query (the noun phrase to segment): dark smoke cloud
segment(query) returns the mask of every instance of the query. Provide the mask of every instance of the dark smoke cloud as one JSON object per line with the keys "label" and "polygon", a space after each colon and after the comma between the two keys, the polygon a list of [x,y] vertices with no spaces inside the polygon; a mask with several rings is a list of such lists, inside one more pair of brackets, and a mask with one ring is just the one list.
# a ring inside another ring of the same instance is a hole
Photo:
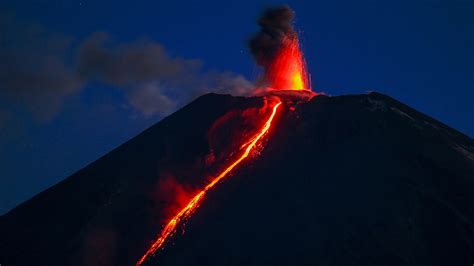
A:
{"label": "dark smoke cloud", "polygon": [[208,71],[203,68],[200,60],[175,57],[169,55],[161,44],[148,40],[144,40],[128,43],[114,43],[107,33],[101,32],[94,33],[74,47],[71,38],[49,32],[36,25],[21,25],[11,16],[0,15],[0,98],[0,102],[14,102],[25,107],[39,119],[48,119],[58,112],[68,97],[78,93],[91,81],[97,81],[122,90],[130,106],[144,115],[166,115],[193,98],[203,93],[212,92],[228,93],[242,95],[249,94],[252,84],[243,77],[230,72]]}
{"label": "dark smoke cloud", "polygon": [[97,80],[124,89],[131,106],[146,115],[160,114],[165,115],[198,95],[209,92],[230,93],[236,95],[248,95],[253,85],[243,77],[230,72],[204,71],[200,60],[194,59],[186,59],[170,56],[161,44],[155,42],[144,40],[131,43],[113,45],[106,33],[95,33],[81,44],[78,54],[78,72],[82,81]]}
{"label": "dark smoke cloud", "polygon": [[202,63],[198,60],[187,60],[179,58],[173,58],[168,55],[162,45],[149,41],[143,41],[106,47],[107,42],[109,38],[107,33],[98,32],[93,34],[81,44],[78,56],[78,71],[81,77],[86,80],[95,79],[99,79],[107,83],[118,86],[124,86],[155,81],[160,80],[178,84],[180,79],[198,71]]}
{"label": "dark smoke cloud", "polygon": [[274,7],[266,9],[258,21],[259,26],[261,27],[260,31],[251,38],[249,42],[250,53],[253,55],[258,65],[265,67],[272,61],[276,54],[282,46],[285,39],[286,38],[292,39],[298,36],[293,27],[294,12],[287,6],[281,6],[279,7]]}

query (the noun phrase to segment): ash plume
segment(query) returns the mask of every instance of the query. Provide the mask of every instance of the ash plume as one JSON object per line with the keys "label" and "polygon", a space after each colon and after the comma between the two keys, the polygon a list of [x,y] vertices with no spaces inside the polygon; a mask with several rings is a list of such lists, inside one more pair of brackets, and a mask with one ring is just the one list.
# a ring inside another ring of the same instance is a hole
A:
{"label": "ash plume", "polygon": [[78,74],[82,80],[87,81],[97,80],[123,90],[131,106],[145,115],[166,115],[191,99],[204,93],[211,92],[229,93],[235,95],[248,95],[253,85],[242,76],[230,72],[212,71],[203,70],[202,61],[197,59],[187,59],[170,56],[161,44],[145,40],[122,44],[112,44],[107,33],[98,32],[93,34],[80,45],[78,56]]}
{"label": "ash plume", "polygon": [[107,46],[110,43],[108,34],[104,32],[96,32],[84,41],[80,46],[78,54],[78,72],[81,78],[85,80],[97,79],[106,83],[117,86],[127,86],[139,83],[145,83],[160,80],[165,81],[171,85],[181,85],[180,80],[199,71],[202,63],[198,60],[194,59],[187,60],[182,58],[169,56],[161,44],[146,40],[116,45],[112,44]]}
{"label": "ash plume", "polygon": [[106,32],[96,32],[82,40],[78,40],[46,30],[39,25],[17,21],[13,15],[0,14],[0,77],[0,104],[4,106],[0,111],[5,112],[20,107],[25,109],[40,121],[48,120],[58,113],[69,97],[80,94],[86,87],[91,87],[92,82],[98,82],[119,90],[124,94],[127,105],[138,113],[146,116],[155,115],[163,116],[168,114],[195,97],[208,92],[228,93],[236,95],[247,95],[253,88],[252,84],[242,76],[235,73],[205,69],[201,60],[195,59],[187,59],[170,55],[160,43],[149,40],[140,40],[127,43],[116,43]]}
{"label": "ash plume", "polygon": [[265,68],[272,62],[277,53],[284,44],[284,40],[297,38],[297,34],[294,29],[293,24],[294,13],[292,9],[286,5],[284,6],[274,7],[266,9],[258,20],[258,24],[260,27],[260,31],[255,34],[249,41],[248,45],[251,53],[256,60],[257,64]]}

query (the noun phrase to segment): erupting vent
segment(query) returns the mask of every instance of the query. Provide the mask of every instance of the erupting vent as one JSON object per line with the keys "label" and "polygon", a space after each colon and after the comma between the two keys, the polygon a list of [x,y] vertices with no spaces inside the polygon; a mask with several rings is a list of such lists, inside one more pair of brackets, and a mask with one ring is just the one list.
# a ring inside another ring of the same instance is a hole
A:
{"label": "erupting vent", "polygon": [[280,90],[309,91],[309,82],[304,60],[299,45],[298,38],[288,39],[283,40],[282,46],[276,57],[274,62],[270,64],[267,70],[266,77],[270,86],[269,89]]}
{"label": "erupting vent", "polygon": [[239,145],[241,150],[244,149],[240,156],[236,159],[228,166],[216,177],[193,197],[191,199],[184,208],[183,208],[171,218],[151,246],[136,264],[138,266],[142,264],[164,246],[167,240],[174,235],[178,227],[182,225],[197,209],[209,190],[213,189],[217,183],[227,176],[247,158],[268,132],[271,126],[277,112],[282,103],[281,98],[287,101],[295,101],[306,100],[315,95],[310,89],[304,60],[299,44],[298,37],[292,26],[293,12],[287,7],[266,10],[259,23],[262,29],[255,37],[250,44],[252,52],[257,58],[257,63],[265,68],[262,79],[261,77],[263,88],[256,90],[256,93],[264,93],[265,98],[267,94],[275,96],[280,99],[273,105],[271,114],[262,127],[254,136],[245,141],[243,145]]}

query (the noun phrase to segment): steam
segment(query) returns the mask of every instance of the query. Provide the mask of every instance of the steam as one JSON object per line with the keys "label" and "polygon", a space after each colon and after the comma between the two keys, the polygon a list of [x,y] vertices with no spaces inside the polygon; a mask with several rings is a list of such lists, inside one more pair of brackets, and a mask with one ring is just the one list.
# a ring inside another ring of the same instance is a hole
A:
{"label": "steam", "polygon": [[249,41],[249,48],[258,65],[262,66],[265,69],[272,63],[279,50],[285,45],[285,40],[292,40],[297,38],[297,34],[293,26],[294,11],[287,6],[280,6],[266,9],[258,20],[258,23],[261,28]]}
{"label": "steam", "polygon": [[0,30],[2,38],[0,45],[0,104],[12,108],[12,103],[24,107],[40,120],[49,120],[58,112],[69,97],[77,94],[93,81],[107,85],[120,90],[125,96],[128,105],[144,116],[157,115],[166,115],[195,97],[208,92],[230,93],[236,95],[248,95],[253,87],[249,81],[242,76],[229,72],[204,70],[202,61],[195,59],[186,59],[169,55],[161,44],[150,40],[143,40],[127,43],[114,43],[106,32],[96,32],[81,41],[75,41],[63,35],[49,32],[36,25],[21,24],[12,17],[0,14]]}

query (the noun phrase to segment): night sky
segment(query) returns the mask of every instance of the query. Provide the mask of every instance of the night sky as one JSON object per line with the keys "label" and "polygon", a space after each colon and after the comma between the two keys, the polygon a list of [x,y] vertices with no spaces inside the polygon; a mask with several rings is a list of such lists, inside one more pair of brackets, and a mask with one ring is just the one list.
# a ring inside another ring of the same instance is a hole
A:
{"label": "night sky", "polygon": [[204,92],[234,92],[256,79],[258,71],[247,49],[246,42],[257,29],[256,20],[264,7],[286,3],[296,11],[296,27],[299,31],[314,90],[331,95],[362,93],[376,91],[387,94],[473,137],[474,131],[474,2],[450,0],[400,1],[242,1],[30,1],[1,1],[0,10],[0,215],[68,176],[158,121],[163,117]]}

